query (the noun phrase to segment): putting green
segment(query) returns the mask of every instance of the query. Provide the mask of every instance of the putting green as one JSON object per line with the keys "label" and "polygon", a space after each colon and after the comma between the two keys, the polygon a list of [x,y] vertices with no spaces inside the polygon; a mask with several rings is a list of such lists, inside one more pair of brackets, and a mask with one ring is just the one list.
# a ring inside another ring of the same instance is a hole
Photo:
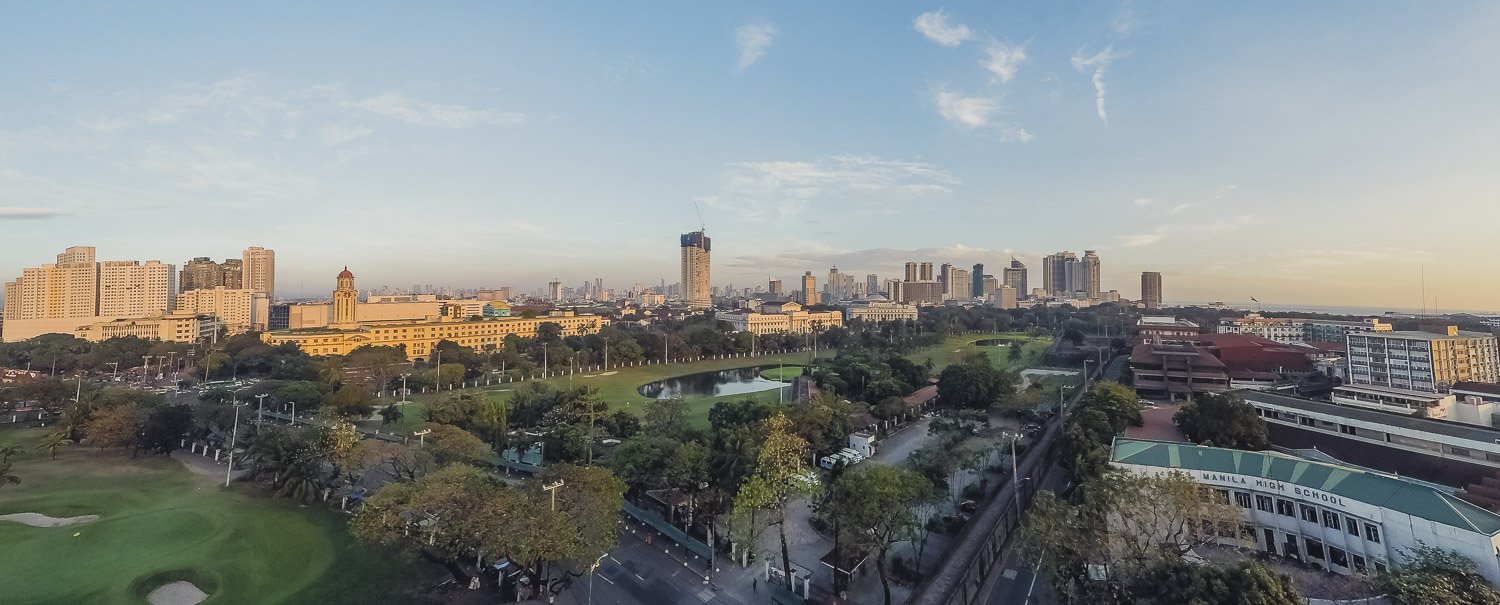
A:
{"label": "putting green", "polygon": [[[411,589],[424,583],[434,570],[406,563],[376,548],[352,542],[341,517],[317,507],[304,507],[266,497],[250,486],[239,485],[227,490],[207,478],[190,474],[178,461],[156,456],[131,459],[126,455],[63,450],[55,461],[29,452],[14,468],[24,482],[0,489],[0,513],[35,512],[57,517],[96,514],[101,517],[92,523],[46,528],[0,521],[0,568],[7,579],[0,601],[20,603],[145,603],[144,595],[158,585],[186,577],[209,594],[206,604],[259,603],[412,602]],[[28,445],[40,437],[41,430],[0,432],[0,442]]]}
{"label": "putting green", "polygon": [[761,376],[769,380],[784,381],[790,381],[803,374],[804,368],[800,366],[785,366],[783,367],[773,367],[765,369],[761,372]]}

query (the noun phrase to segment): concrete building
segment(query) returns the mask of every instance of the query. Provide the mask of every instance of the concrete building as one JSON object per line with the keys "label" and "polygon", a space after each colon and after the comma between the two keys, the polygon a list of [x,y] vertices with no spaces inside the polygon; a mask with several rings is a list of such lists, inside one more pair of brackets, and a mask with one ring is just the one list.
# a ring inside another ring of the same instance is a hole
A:
{"label": "concrete building", "polygon": [[1456,326],[1437,326],[1424,331],[1400,331],[1351,333],[1346,336],[1346,344],[1350,384],[1431,393],[1446,392],[1451,386],[1460,382],[1500,383],[1500,355],[1497,351],[1497,338],[1491,334],[1459,331]]}
{"label": "concrete building", "polygon": [[264,292],[270,300],[275,300],[275,251],[257,246],[251,246],[242,252],[242,282],[239,287]]}
{"label": "concrete building", "polygon": [[184,264],[180,270],[178,284],[180,292],[199,289],[211,289],[217,287],[223,287],[233,290],[241,289],[242,284],[243,266],[243,259],[226,259],[223,264],[217,263],[206,257],[197,257]]}
{"label": "concrete building", "polygon": [[215,316],[189,313],[164,315],[151,317],[99,319],[79,325],[72,333],[75,337],[94,342],[119,337],[136,337],[151,340],[185,343],[213,342],[223,326]]}
{"label": "concrete building", "polygon": [[1159,272],[1143,272],[1141,275],[1141,303],[1144,308],[1149,309],[1156,309],[1161,308],[1163,300],[1162,277]]}
{"label": "concrete building", "polygon": [[21,277],[5,284],[4,325],[3,340],[11,342],[23,340],[47,333],[72,333],[82,325],[110,319],[162,315],[172,310],[177,292],[177,273],[174,266],[156,261],[96,261],[94,247],[75,246],[56,256],[56,263],[23,269]]}
{"label": "concrete building", "polygon": [[1330,320],[1311,318],[1269,318],[1253,313],[1239,318],[1223,318],[1217,328],[1218,333],[1233,333],[1254,335],[1289,344],[1306,343],[1344,343],[1347,335],[1351,333],[1378,332],[1391,332],[1392,325],[1377,318],[1370,318],[1360,322]]}
{"label": "concrete building", "polygon": [[915,305],[893,302],[883,296],[873,295],[851,304],[844,310],[846,322],[859,319],[865,322],[883,322],[909,320],[917,320],[919,311]]}
{"label": "concrete building", "polygon": [[1027,270],[1025,265],[1020,261],[1013,258],[1009,266],[1005,268],[1002,278],[1002,285],[1014,287],[1020,297],[1025,297],[1029,296],[1030,291],[1027,284]]}
{"label": "concrete building", "polygon": [[1081,262],[1081,288],[1084,292],[1087,300],[1096,301],[1100,299],[1101,291],[1100,283],[1101,279],[1101,269],[1100,260],[1095,250],[1086,250]]}
{"label": "concrete building", "polygon": [[915,262],[906,262],[904,268],[903,281],[910,282],[918,281],[918,264]]}
{"label": "concrete building", "polygon": [[1500,583],[1500,516],[1436,486],[1369,470],[1274,453],[1223,449],[1179,443],[1117,438],[1111,449],[1111,465],[1143,476],[1182,472],[1207,487],[1216,499],[1238,506],[1245,518],[1235,535],[1219,539],[1227,546],[1247,547],[1298,560],[1325,570],[1345,575],[1382,573],[1402,563],[1410,550],[1424,544],[1453,550],[1477,564],[1478,570],[1492,585]]}
{"label": "concrete building", "polygon": [[98,315],[104,317],[137,317],[168,313],[173,309],[177,292],[177,273],[174,266],[156,261],[106,261],[99,264],[99,304]]}
{"label": "concrete building", "polygon": [[803,334],[811,332],[818,332],[843,325],[843,315],[837,311],[808,311],[798,302],[766,303],[754,310],[746,309],[716,315],[717,320],[728,322],[734,331],[749,332],[759,335],[775,333]]}
{"label": "concrete building", "polygon": [[1002,309],[1014,309],[1019,308],[1019,301],[1016,288],[1007,285],[999,288],[996,292],[994,297],[995,305]]}
{"label": "concrete building", "polygon": [[682,298],[691,310],[704,310],[712,308],[710,269],[711,239],[701,230],[681,235],[680,239],[681,249],[681,270]]}
{"label": "concrete building", "polygon": [[[478,350],[488,345],[500,346],[506,336],[534,337],[542,323],[556,323],[566,335],[583,335],[596,333],[602,328],[603,319],[596,315],[581,315],[568,311],[554,311],[547,315],[534,318],[503,317],[472,320],[459,312],[444,314],[418,320],[373,320],[362,316],[360,306],[349,307],[347,293],[356,293],[353,274],[346,269],[337,278],[336,301],[346,301],[344,305],[332,304],[333,322],[326,328],[309,328],[263,332],[261,340],[271,345],[291,343],[310,355],[343,355],[363,345],[403,347],[409,359],[425,358],[441,340],[446,340]],[[393,303],[398,304],[428,304],[424,303]],[[327,310],[330,305],[318,305]]]}
{"label": "concrete building", "polygon": [[919,265],[919,281],[935,281],[933,269],[933,263],[929,262],[921,262]]}
{"label": "concrete building", "polygon": [[330,326],[339,329],[347,329],[355,326],[357,321],[357,313],[358,293],[354,286],[354,275],[346,266],[337,276],[335,289],[333,293],[333,318]]}
{"label": "concrete building", "polygon": [[265,293],[248,289],[230,289],[223,286],[189,290],[178,294],[173,315],[213,315],[222,323],[228,334],[238,334],[251,331],[263,331],[268,329],[270,310],[269,298]]}
{"label": "concrete building", "polygon": [[1082,289],[1082,274],[1079,260],[1074,252],[1062,251],[1045,257],[1043,261],[1043,286],[1049,297],[1058,298],[1069,298],[1076,292]]}
{"label": "concrete building", "polygon": [[821,302],[817,294],[815,278],[811,271],[807,271],[801,278],[801,287],[799,293],[798,301],[805,306],[810,306]]}
{"label": "concrete building", "polygon": [[874,273],[866,275],[866,296],[873,296],[881,292],[879,277]]}
{"label": "concrete building", "polygon": [[903,282],[899,284],[900,296],[897,300],[904,303],[922,306],[937,306],[943,304],[942,284],[931,280],[927,281]]}
{"label": "concrete building", "polygon": [[1136,325],[1137,336],[1136,343],[1163,342],[1196,342],[1202,331],[1199,325],[1191,321],[1168,316],[1143,316],[1138,321]]}
{"label": "concrete building", "polygon": [[780,279],[772,279],[768,281],[768,293],[773,297],[782,297],[784,294],[782,282]]}

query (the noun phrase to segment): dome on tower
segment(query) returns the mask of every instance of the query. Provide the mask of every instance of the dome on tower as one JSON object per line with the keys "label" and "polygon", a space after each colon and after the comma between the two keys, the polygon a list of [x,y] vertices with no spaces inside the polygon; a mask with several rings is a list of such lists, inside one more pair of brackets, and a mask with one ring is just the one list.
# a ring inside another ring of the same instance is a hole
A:
{"label": "dome on tower", "polygon": [[352,278],[355,276],[348,269],[346,265],[345,268],[339,273],[337,277],[341,279],[344,278]]}

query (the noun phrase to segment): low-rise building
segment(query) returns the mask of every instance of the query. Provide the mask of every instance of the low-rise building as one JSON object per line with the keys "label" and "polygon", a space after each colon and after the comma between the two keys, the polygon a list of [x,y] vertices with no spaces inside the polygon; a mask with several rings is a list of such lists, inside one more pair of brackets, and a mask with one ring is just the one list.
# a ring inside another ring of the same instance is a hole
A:
{"label": "low-rise building", "polygon": [[1161,342],[1165,343],[1178,342],[1194,342],[1201,334],[1201,327],[1194,322],[1169,316],[1143,316],[1138,320],[1136,327],[1138,343]]}
{"label": "low-rise building", "polygon": [[223,325],[216,316],[209,314],[198,314],[186,313],[134,318],[119,318],[92,322],[78,326],[72,333],[76,337],[93,342],[122,337],[136,337],[145,339],[184,343],[210,342],[216,339]]}
{"label": "low-rise building", "polygon": [[734,331],[749,332],[760,335],[776,333],[802,334],[810,332],[820,331],[843,325],[843,314],[837,311],[807,311],[800,303],[793,301],[764,303],[757,310],[743,309],[732,312],[716,314],[716,319],[729,323]]}
{"label": "low-rise building", "polygon": [[918,308],[914,305],[889,301],[886,297],[879,295],[873,295],[851,304],[844,310],[846,322],[858,319],[867,322],[886,322],[893,321],[914,320],[918,319]]}
{"label": "low-rise building", "polygon": [[1436,486],[1368,470],[1274,453],[1224,449],[1179,443],[1116,438],[1111,451],[1111,465],[1135,473],[1149,476],[1181,471],[1208,488],[1215,498],[1238,507],[1245,516],[1236,536],[1220,538],[1228,546],[1247,547],[1294,559],[1341,575],[1382,573],[1401,563],[1410,550],[1426,543],[1455,551],[1477,564],[1479,573],[1494,585],[1500,583],[1500,515],[1468,502]]}
{"label": "low-rise building", "polygon": [[1286,344],[1343,342],[1349,333],[1390,332],[1393,326],[1376,318],[1370,318],[1363,321],[1344,321],[1313,318],[1267,317],[1252,313],[1243,317],[1222,319],[1217,327],[1217,332],[1255,335]]}
{"label": "low-rise building", "polygon": [[1394,389],[1437,393],[1447,391],[1452,385],[1462,382],[1500,382],[1500,354],[1496,337],[1492,334],[1460,331],[1456,326],[1437,326],[1418,331],[1352,333],[1346,336],[1347,357],[1349,361],[1350,384]]}

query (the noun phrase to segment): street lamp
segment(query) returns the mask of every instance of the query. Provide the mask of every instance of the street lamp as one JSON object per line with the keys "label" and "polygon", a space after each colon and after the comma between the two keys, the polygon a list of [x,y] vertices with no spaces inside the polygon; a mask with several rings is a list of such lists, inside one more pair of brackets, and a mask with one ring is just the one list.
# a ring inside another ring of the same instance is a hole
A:
{"label": "street lamp", "polygon": [[398,403],[406,403],[407,389],[407,379],[410,375],[409,373],[405,373],[401,375],[402,381],[402,400]]}
{"label": "street lamp", "polygon": [[589,594],[588,601],[589,605],[592,605],[593,600],[592,599],[594,591],[593,588],[594,587],[593,580],[595,572],[601,564],[603,559],[609,554],[607,552],[600,555],[591,565],[589,571]]}
{"label": "street lamp", "polygon": [[256,425],[260,426],[262,422],[263,412],[263,399],[270,395],[267,393],[263,393],[255,396],[257,400],[258,405]]}
{"label": "street lamp", "polygon": [[555,513],[556,507],[556,490],[557,490],[565,485],[564,480],[559,480],[554,483],[542,486],[543,491],[551,494],[551,508]]}
{"label": "street lamp", "polygon": [[[608,345],[609,339],[606,335],[604,338],[603,336],[604,344],[604,357],[603,370],[606,371],[608,370],[608,359],[609,347]],[[592,589],[591,594],[592,596]]]}
{"label": "street lamp", "polygon": [[412,434],[419,437],[419,448],[425,445],[425,435],[431,433],[431,429],[418,430]]}
{"label": "street lamp", "polygon": [[237,439],[237,430],[240,408],[248,404],[241,404],[236,400],[233,406],[235,410],[235,415],[230,445],[229,450],[228,467],[226,471],[225,488],[229,487],[232,475],[233,466],[234,450]]}

